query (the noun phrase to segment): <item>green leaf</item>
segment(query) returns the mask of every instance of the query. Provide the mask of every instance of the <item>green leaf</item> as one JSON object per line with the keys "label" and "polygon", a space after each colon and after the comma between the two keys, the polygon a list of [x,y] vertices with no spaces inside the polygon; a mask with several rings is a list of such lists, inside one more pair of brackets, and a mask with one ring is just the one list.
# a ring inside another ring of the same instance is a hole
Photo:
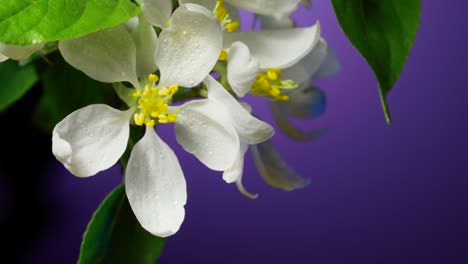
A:
{"label": "green leaf", "polygon": [[52,41],[74,38],[90,33],[118,25],[139,14],[141,9],[129,0],[18,0],[2,0],[0,7],[0,42],[19,45],[27,45]]}
{"label": "green leaf", "polygon": [[48,58],[53,65],[47,65],[40,77],[42,81],[43,93],[33,117],[36,124],[43,129],[50,132],[56,124],[69,114],[80,108],[91,104],[102,103],[109,103],[113,90],[105,84],[96,81],[88,77],[80,71],[75,69],[65,62],[57,51]]}
{"label": "green leaf", "polygon": [[29,89],[33,87],[38,80],[38,76],[34,67],[34,65],[29,64],[24,66],[20,66],[17,61],[7,60],[7,61],[0,63],[0,112],[6,109],[10,105],[21,98]]}
{"label": "green leaf", "polygon": [[386,100],[387,95],[397,80],[403,69],[411,48],[413,45],[419,24],[421,9],[421,0],[332,0],[333,6],[341,27],[351,42],[359,51],[371,66],[376,76],[379,83],[379,88],[382,105],[386,116],[387,122],[391,124],[391,118],[389,109]]}
{"label": "green leaf", "polygon": [[96,211],[87,228],[83,240],[78,264],[112,263],[153,264],[160,255],[164,244],[164,239],[152,235],[142,228],[133,213],[126,197],[124,185],[122,185],[113,190],[105,199]]}

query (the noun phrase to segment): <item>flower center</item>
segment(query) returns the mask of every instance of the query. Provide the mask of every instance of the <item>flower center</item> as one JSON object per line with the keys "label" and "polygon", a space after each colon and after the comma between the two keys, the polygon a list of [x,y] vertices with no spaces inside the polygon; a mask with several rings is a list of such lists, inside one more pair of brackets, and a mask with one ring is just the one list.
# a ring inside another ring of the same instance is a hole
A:
{"label": "flower center", "polygon": [[177,121],[177,115],[174,113],[168,113],[168,104],[174,94],[178,91],[178,85],[173,85],[169,87],[163,87],[159,88],[154,85],[159,80],[158,76],[151,74],[148,78],[152,85],[146,85],[143,91],[138,90],[132,95],[136,98],[138,98],[138,109],[134,116],[134,123],[139,126],[145,125],[149,127],[154,127],[157,121],[159,123],[171,123]]}
{"label": "flower center", "polygon": [[254,83],[250,92],[255,95],[264,96],[270,96],[279,101],[285,101],[289,100],[289,95],[282,94],[281,90],[286,89],[294,89],[298,87],[298,86],[294,81],[290,80],[284,80],[280,79],[281,71],[280,69],[271,68],[265,71],[261,71],[258,75]]}
{"label": "flower center", "polygon": [[220,22],[223,30],[227,30],[228,32],[232,32],[236,30],[239,26],[239,22],[235,21],[232,20],[228,13],[228,10],[223,6],[224,0],[218,0],[216,4],[215,8],[213,11],[213,13]]}

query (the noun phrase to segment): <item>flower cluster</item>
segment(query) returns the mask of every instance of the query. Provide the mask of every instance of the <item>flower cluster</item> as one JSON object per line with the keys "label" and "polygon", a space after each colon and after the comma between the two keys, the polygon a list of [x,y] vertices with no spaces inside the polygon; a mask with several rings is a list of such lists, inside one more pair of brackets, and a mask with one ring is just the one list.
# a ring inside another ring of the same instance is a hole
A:
{"label": "flower cluster", "polygon": [[[242,184],[244,155],[250,147],[261,176],[272,186],[286,190],[292,190],[306,186],[308,181],[295,173],[283,160],[270,141],[274,133],[273,127],[251,114],[252,107],[240,101],[247,94],[264,98],[270,102],[271,109],[280,130],[296,140],[307,140],[316,136],[318,131],[304,132],[294,127],[289,116],[307,119],[320,115],[325,107],[325,98],[322,91],[312,85],[315,80],[335,74],[340,66],[324,39],[320,37],[320,23],[304,28],[296,28],[289,15],[302,3],[308,6],[308,0],[179,0],[176,6],[169,0],[140,0],[142,14],[123,24],[74,39],[59,41],[58,48],[65,60],[71,65],[97,81],[118,84],[129,97],[122,97],[129,108],[121,110],[102,104],[90,105],[74,112],[57,124],[53,132],[52,147],[53,154],[70,172],[79,177],[90,177],[116,164],[127,149],[131,126],[145,127],[144,136],[133,146],[125,172],[125,189],[132,210],[143,227],[154,235],[165,237],[177,233],[184,219],[187,196],[185,178],[177,157],[169,146],[158,136],[155,127],[169,123],[174,123],[177,142],[210,169],[222,172],[225,182],[235,183],[241,192],[252,199],[258,196],[248,192]],[[21,47],[0,44],[1,59],[24,59],[36,51],[43,49],[44,45]],[[240,31],[240,18],[237,7],[254,13],[260,19],[262,29],[255,31]],[[181,104],[173,104],[179,91],[194,88],[200,91],[196,98],[189,98]]]}

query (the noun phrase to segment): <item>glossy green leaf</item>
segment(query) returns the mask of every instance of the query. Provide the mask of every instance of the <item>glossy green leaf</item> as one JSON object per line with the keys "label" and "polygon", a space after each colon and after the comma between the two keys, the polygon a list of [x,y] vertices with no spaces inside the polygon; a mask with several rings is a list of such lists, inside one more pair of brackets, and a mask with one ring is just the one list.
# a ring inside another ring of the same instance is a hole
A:
{"label": "glossy green leaf", "polygon": [[88,226],[87,230],[84,235],[78,264],[114,263],[151,264],[155,263],[161,252],[164,245],[164,239],[152,235],[142,228],[133,213],[126,197],[124,185],[121,185],[108,195],[96,211]]}
{"label": "glossy green leaf", "polygon": [[80,71],[75,69],[65,62],[58,52],[48,57],[52,65],[43,65],[45,70],[40,77],[42,81],[43,93],[33,117],[36,124],[41,128],[49,132],[53,130],[54,126],[69,114],[76,110],[89,104],[104,103],[109,103],[110,98],[113,94],[112,88],[90,78]]}
{"label": "glossy green leaf", "polygon": [[22,0],[2,0],[0,7],[0,41],[8,44],[27,45],[46,42],[73,38],[118,25],[139,14],[140,8],[130,0]]}
{"label": "glossy green leaf", "polygon": [[33,65],[29,64],[24,66],[20,66],[17,61],[7,60],[7,61],[0,63],[0,112],[6,109],[10,105],[21,98],[29,89],[33,87],[38,80],[38,76],[35,69]]}
{"label": "glossy green leaf", "polygon": [[413,45],[419,24],[421,9],[421,0],[332,0],[333,6],[341,27],[351,42],[359,51],[371,66],[378,80],[380,95],[387,122],[391,124],[391,118],[389,109],[386,100],[387,95],[394,85],[403,69],[411,48]]}

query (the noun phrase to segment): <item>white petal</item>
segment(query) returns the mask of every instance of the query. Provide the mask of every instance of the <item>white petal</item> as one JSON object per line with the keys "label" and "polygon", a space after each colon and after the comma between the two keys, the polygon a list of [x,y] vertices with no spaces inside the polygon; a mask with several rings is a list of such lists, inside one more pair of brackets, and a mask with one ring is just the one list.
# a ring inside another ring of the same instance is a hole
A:
{"label": "white petal", "polygon": [[[217,1],[215,0],[179,0],[179,4],[185,4],[189,3],[196,4],[203,6],[209,10],[211,11],[214,10]],[[229,15],[232,20],[240,23],[241,21],[240,15],[237,8],[226,2],[222,5],[227,9]]]}
{"label": "white petal", "polygon": [[139,19],[137,25],[130,33],[134,41],[135,46],[136,50],[136,68],[137,74],[140,78],[156,71],[157,67],[156,63],[154,58],[158,39],[154,28],[144,19]]}
{"label": "white petal", "polygon": [[294,27],[294,22],[287,13],[286,15],[278,16],[271,16],[263,15],[259,16],[261,21],[261,25],[262,29],[279,29],[290,28]]}
{"label": "white petal", "polygon": [[284,102],[275,102],[279,105],[286,108],[289,113],[290,114],[298,118],[305,119],[310,119],[315,118],[321,115],[325,112],[326,106],[326,97],[324,92],[320,89],[309,84],[302,85],[303,86],[293,90],[289,94],[289,100]]}
{"label": "white petal", "polygon": [[325,133],[327,129],[321,129],[310,131],[303,131],[296,127],[289,118],[286,108],[282,105],[277,102],[270,102],[270,108],[272,112],[274,118],[280,130],[289,137],[296,140],[301,141],[306,141],[315,139],[319,137]]}
{"label": "white petal", "polygon": [[290,13],[296,9],[298,4],[301,0],[226,0],[233,5],[244,9],[254,13],[266,15],[273,15],[277,14]]}
{"label": "white petal", "polygon": [[247,197],[251,199],[255,199],[258,198],[258,194],[253,194],[247,191],[244,186],[242,182],[244,165],[244,157],[247,150],[249,146],[249,144],[245,142],[241,142],[240,145],[240,150],[238,153],[237,158],[230,168],[223,173],[223,179],[228,183],[233,183],[235,182],[237,187],[239,191]]}
{"label": "white petal", "polygon": [[235,42],[230,49],[228,54],[227,65],[227,75],[229,83],[237,96],[242,97],[249,92],[258,74],[260,69],[258,60],[252,57],[250,53],[249,49],[246,45],[241,42]]}
{"label": "white petal", "polygon": [[221,106],[209,99],[191,101],[179,107],[179,111],[178,118],[175,124],[175,128],[177,140],[186,151],[194,155],[209,168],[218,171],[224,171],[233,163],[236,158],[239,151],[239,138],[234,127],[230,124],[229,120],[223,112]]}
{"label": "white petal", "polygon": [[224,171],[223,176],[223,181],[224,179],[227,183],[231,183],[235,182],[242,177],[244,165],[244,156],[248,148],[249,144],[246,142],[240,142],[240,146],[237,153],[235,161],[234,161],[228,169]]}
{"label": "white petal", "polygon": [[160,85],[167,86],[175,84],[187,87],[193,87],[202,81],[209,73],[216,63],[222,48],[222,37],[221,28],[218,21],[209,10],[201,6],[193,4],[186,4],[179,7],[172,16],[171,21],[171,26],[163,30],[160,35],[160,41],[156,53],[156,61],[161,73],[161,78]]}
{"label": "white petal", "polygon": [[283,159],[275,148],[270,140],[260,144],[251,146],[251,149],[256,166],[262,178],[270,185],[274,187],[289,191],[305,187],[310,183],[310,179],[303,178],[296,173]]}
{"label": "white petal", "polygon": [[341,66],[335,54],[335,53],[329,45],[327,48],[327,53],[326,57],[313,77],[313,80],[316,80],[325,78],[333,76],[340,70]]}
{"label": "white petal", "polygon": [[233,42],[240,41],[248,46],[253,57],[257,58],[260,62],[261,69],[272,68],[278,68],[283,69],[291,66],[299,61],[311,51],[320,39],[320,25],[318,21],[315,25],[307,28],[296,28],[271,30],[224,33],[224,48],[229,48]]}
{"label": "white petal", "polygon": [[288,68],[283,70],[281,76],[282,79],[287,79],[292,80],[299,84],[303,84],[311,82],[314,76],[324,62],[327,55],[327,51],[328,47],[327,43],[322,39],[316,45],[304,58],[302,58],[299,62]]}
{"label": "white petal", "polygon": [[127,81],[133,84],[134,87],[139,87],[136,71],[136,50],[133,39],[130,34],[123,25],[96,32],[76,39],[61,41],[59,44],[60,51],[65,60],[74,67],[82,71],[90,77],[101,82],[116,82]]}
{"label": "white petal", "polygon": [[99,172],[107,169],[114,165],[119,159],[126,149],[129,136],[129,121],[133,112],[132,109],[124,112],[114,109],[106,105],[99,104],[97,105],[91,105],[80,109],[72,113],[55,126],[53,131],[52,144],[52,150],[56,158],[73,174],[79,177],[85,177],[92,176]]}
{"label": "white petal", "polygon": [[251,192],[247,191],[242,182],[242,179],[243,175],[241,175],[236,182],[236,185],[238,189],[242,194],[251,199],[257,199],[259,195],[257,194],[252,194]]}
{"label": "white petal", "polygon": [[162,28],[166,27],[169,20],[171,16],[172,10],[172,0],[143,0],[142,5],[142,10],[145,17],[152,25]]}
{"label": "white petal", "polygon": [[214,78],[209,75],[204,81],[204,82],[208,89],[208,99],[217,101],[229,114],[229,116],[233,125],[236,129],[241,139],[246,141],[250,144],[256,144],[265,141],[273,136],[274,132],[273,128],[268,124],[252,116],[238,101],[217,82]]}
{"label": "white petal", "polygon": [[9,44],[0,43],[0,54],[1,54],[11,59],[16,60],[20,60],[24,59],[28,57],[37,51],[41,50],[45,45],[44,43],[26,46],[7,45]]}
{"label": "white petal", "polygon": [[185,213],[184,205],[186,204],[187,196],[185,179],[177,157],[167,144],[163,142],[152,128],[146,128],[146,132],[144,136],[133,148],[125,174],[125,183],[126,193],[133,212],[140,223],[146,230],[154,235],[161,237],[166,237],[172,235],[178,231],[184,219]]}

